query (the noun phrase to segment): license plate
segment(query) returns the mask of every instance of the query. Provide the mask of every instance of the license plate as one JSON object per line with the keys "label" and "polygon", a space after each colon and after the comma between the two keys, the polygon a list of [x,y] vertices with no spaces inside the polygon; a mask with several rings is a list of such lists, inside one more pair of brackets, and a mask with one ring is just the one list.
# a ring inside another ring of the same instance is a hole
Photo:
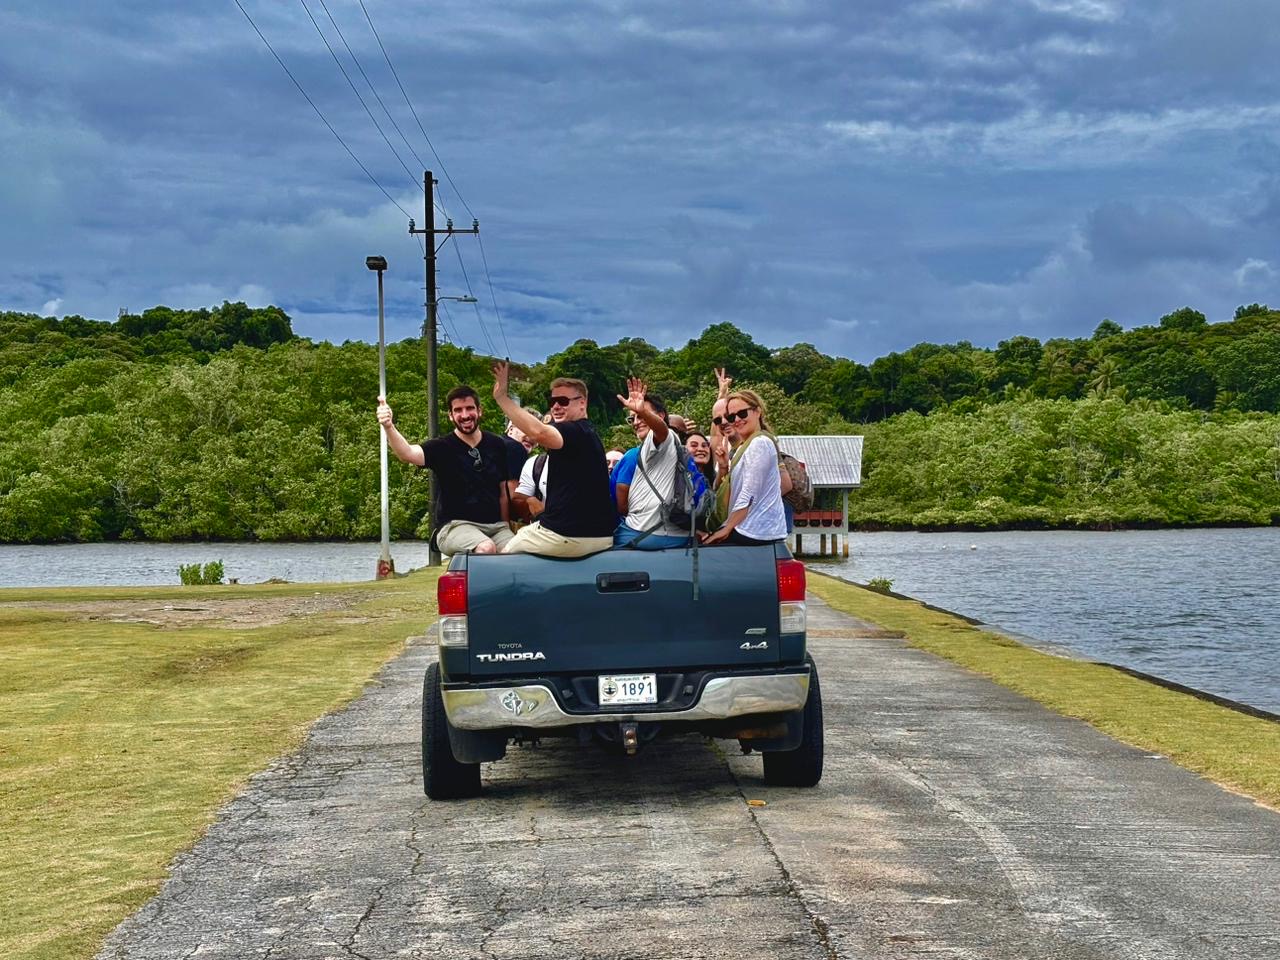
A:
{"label": "license plate", "polygon": [[601,706],[632,704],[656,704],[656,674],[639,674],[598,676],[599,702]]}

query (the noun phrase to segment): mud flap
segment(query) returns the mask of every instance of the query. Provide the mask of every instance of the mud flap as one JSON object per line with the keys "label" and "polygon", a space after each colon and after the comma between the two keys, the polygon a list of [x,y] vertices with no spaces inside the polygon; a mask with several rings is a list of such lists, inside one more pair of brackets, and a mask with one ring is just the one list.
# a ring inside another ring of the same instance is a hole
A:
{"label": "mud flap", "polygon": [[505,756],[508,739],[508,732],[501,730],[460,730],[449,724],[448,729],[451,752],[460,763],[472,763],[493,762],[501,759]]}

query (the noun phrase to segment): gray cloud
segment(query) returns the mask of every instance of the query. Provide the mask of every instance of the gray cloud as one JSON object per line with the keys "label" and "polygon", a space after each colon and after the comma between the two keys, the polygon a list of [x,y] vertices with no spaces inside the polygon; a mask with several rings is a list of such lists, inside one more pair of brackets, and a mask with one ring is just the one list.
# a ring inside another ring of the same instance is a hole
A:
{"label": "gray cloud", "polygon": [[[828,351],[866,359],[923,339],[989,342],[1014,334],[1087,334],[1102,316],[1144,323],[1185,302],[1220,317],[1240,302],[1280,300],[1274,266],[1280,183],[1269,138],[1278,116],[1276,17],[1256,0],[1219,4],[1050,0],[682,3],[675,0],[401,4],[365,0],[421,119],[481,223],[506,338],[499,333],[475,240],[457,240],[486,327],[455,303],[445,321],[453,338],[529,360],[585,335],[606,342],[629,334],[679,344],[710,322],[732,320],[770,346],[809,340]],[[391,334],[413,336],[422,324],[421,251],[406,231],[406,214],[422,219],[418,164],[364,91],[412,175],[379,137],[299,5],[243,0],[290,69],[392,198],[379,192],[312,112],[233,4],[175,9],[150,3],[18,2],[0,14],[0,222],[0,300],[7,309],[57,309],[105,318],[160,302],[192,307],[232,297],[280,302],[305,336],[371,338],[371,289],[363,257],[387,255]],[[355,3],[326,1],[419,156],[439,172]],[[466,290],[452,246],[440,258],[442,293]],[[471,219],[446,182],[443,202],[461,225]],[[317,0],[307,2],[345,59]]]}

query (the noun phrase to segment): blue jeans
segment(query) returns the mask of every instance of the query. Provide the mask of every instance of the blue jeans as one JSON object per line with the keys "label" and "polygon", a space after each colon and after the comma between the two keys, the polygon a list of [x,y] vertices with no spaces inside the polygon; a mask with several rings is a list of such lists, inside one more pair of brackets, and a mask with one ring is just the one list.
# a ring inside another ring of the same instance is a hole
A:
{"label": "blue jeans", "polygon": [[614,547],[625,547],[634,545],[634,549],[649,550],[655,550],[671,548],[684,548],[690,546],[690,537],[677,537],[653,533],[646,535],[636,543],[637,538],[642,536],[642,531],[633,530],[623,521],[616,529],[614,535]]}

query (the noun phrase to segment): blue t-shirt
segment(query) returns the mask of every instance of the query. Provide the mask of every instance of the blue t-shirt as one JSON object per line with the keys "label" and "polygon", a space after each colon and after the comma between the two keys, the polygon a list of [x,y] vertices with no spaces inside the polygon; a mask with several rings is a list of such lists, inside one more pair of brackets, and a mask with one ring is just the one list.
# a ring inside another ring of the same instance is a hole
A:
{"label": "blue t-shirt", "polygon": [[633,481],[637,466],[640,446],[636,446],[626,451],[623,456],[614,467],[610,475],[610,489],[616,508],[617,498],[617,487],[619,483],[630,485]]}

